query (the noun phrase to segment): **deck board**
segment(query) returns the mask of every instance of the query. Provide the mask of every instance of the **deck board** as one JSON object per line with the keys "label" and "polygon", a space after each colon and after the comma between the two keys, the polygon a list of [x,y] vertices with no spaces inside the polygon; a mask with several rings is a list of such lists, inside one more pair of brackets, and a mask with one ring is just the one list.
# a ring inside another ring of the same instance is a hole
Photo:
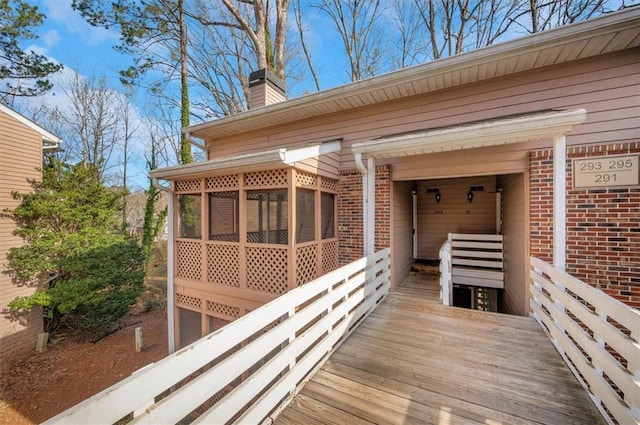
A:
{"label": "deck board", "polygon": [[413,272],[387,298],[333,355],[276,420],[276,424],[310,423],[314,424],[377,423],[404,424],[419,423],[446,424],[605,424],[604,420],[536,322],[531,318],[475,311],[439,305],[437,278],[428,274]]}

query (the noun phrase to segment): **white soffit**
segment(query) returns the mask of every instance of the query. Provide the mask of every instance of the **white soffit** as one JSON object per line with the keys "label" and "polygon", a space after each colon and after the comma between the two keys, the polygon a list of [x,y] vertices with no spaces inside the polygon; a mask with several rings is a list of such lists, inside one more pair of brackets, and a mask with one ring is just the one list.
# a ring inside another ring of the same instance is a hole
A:
{"label": "white soffit", "polygon": [[367,142],[354,144],[352,150],[354,154],[359,154],[367,158],[390,158],[450,151],[525,142],[562,136],[569,132],[574,125],[582,123],[586,120],[586,109],[573,109],[571,110],[548,110],[457,125],[386,136]]}
{"label": "white soffit", "polygon": [[188,127],[183,130],[197,137],[209,141],[219,138],[289,123],[333,113],[338,113],[380,103],[428,93],[508,75],[519,72],[530,72],[536,69],[640,46],[640,5],[578,23],[572,24],[415,66],[406,68],[293,99]]}
{"label": "white soffit", "polygon": [[156,169],[149,172],[150,177],[159,179],[174,180],[180,178],[189,178],[203,176],[215,176],[233,174],[244,172],[260,171],[277,168],[288,167],[295,167],[296,163],[322,155],[341,151],[341,140],[335,140],[298,148],[284,148],[241,155],[232,157],[218,158],[212,160]]}

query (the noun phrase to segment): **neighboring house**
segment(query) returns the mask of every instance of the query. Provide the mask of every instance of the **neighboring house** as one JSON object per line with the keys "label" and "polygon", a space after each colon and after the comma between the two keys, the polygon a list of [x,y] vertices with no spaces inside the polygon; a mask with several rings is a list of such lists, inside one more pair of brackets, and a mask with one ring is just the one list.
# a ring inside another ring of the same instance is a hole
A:
{"label": "neighboring house", "polygon": [[[32,188],[30,180],[41,179],[41,172],[43,156],[43,149],[54,149],[62,140],[7,106],[0,104],[0,212],[15,208],[20,202],[12,198],[12,192],[29,192]],[[28,314],[13,317],[8,310],[8,303],[19,296],[31,295],[37,288],[17,285],[7,271],[7,255],[10,248],[20,246],[22,239],[11,234],[16,227],[15,222],[3,214],[0,218],[0,355],[31,345],[35,346],[37,334],[43,331],[42,310],[32,309]]]}
{"label": "neighboring house", "polygon": [[504,281],[499,310],[516,315],[529,315],[529,256],[539,257],[632,306],[640,307],[640,181],[640,8],[635,8],[286,101],[281,83],[267,71],[251,74],[251,111],[186,128],[188,135],[205,141],[207,161],[154,170],[150,176],[171,182],[170,214],[169,301],[170,345],[182,346],[291,289],[376,249],[391,246],[393,286],[408,273],[415,259],[438,261],[438,251],[450,232],[504,235]]}

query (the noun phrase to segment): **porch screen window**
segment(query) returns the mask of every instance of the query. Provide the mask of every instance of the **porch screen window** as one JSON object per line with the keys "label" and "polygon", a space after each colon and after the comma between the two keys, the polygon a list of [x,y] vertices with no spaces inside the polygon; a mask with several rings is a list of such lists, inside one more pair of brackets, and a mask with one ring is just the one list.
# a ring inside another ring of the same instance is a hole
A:
{"label": "porch screen window", "polygon": [[191,238],[198,239],[202,237],[201,210],[201,195],[190,194],[178,195],[178,236],[181,238]]}
{"label": "porch screen window", "polygon": [[321,194],[321,238],[324,239],[335,238],[335,195],[331,193],[323,192]]}
{"label": "porch screen window", "polygon": [[246,191],[247,241],[249,243],[288,244],[288,236],[287,189],[282,190]]}
{"label": "porch screen window", "polygon": [[296,195],[297,199],[296,208],[296,243],[301,243],[315,240],[315,191],[306,189],[297,189]]}
{"label": "porch screen window", "polygon": [[239,195],[237,191],[227,191],[223,192],[215,192],[209,194],[209,239],[218,241],[239,242],[239,230],[238,226],[239,216],[238,206],[239,202]]}

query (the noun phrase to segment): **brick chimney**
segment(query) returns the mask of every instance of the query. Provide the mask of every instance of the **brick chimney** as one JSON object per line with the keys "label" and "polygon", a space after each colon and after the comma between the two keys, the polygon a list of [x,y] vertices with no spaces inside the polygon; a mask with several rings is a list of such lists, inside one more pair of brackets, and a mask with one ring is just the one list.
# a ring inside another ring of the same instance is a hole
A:
{"label": "brick chimney", "polygon": [[249,109],[254,109],[276,103],[286,100],[284,83],[274,74],[270,71],[265,69],[261,69],[250,74],[249,79]]}

